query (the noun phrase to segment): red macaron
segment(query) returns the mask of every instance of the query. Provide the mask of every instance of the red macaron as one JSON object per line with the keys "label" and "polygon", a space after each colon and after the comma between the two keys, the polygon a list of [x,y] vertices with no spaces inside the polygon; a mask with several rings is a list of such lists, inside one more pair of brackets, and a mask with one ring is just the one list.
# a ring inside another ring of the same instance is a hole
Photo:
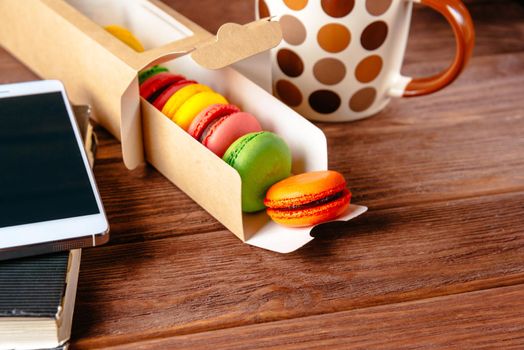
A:
{"label": "red macaron", "polygon": [[140,96],[147,100],[151,102],[163,91],[172,84],[185,79],[185,77],[181,75],[177,75],[165,72],[154,75],[143,82],[140,86]]}
{"label": "red macaron", "polygon": [[191,84],[196,84],[197,82],[193,80],[188,80],[184,79],[175,82],[168,87],[162,92],[158,96],[153,102],[154,106],[161,111],[171,96],[179,90],[184,87]]}
{"label": "red macaron", "polygon": [[241,112],[237,106],[229,104],[227,105],[220,105],[216,104],[204,109],[193,121],[188,130],[189,134],[200,142],[218,156],[222,157],[230,145],[239,138],[249,133],[262,131],[262,127],[256,118],[252,115],[245,112]]}
{"label": "red macaron", "polygon": [[279,182],[270,187],[266,194],[264,202],[267,208],[266,212],[270,216],[272,220],[284,226],[297,227],[301,227],[310,226],[335,219],[346,211],[350,205],[351,194],[346,187],[346,182],[343,176],[337,171],[319,171],[306,173],[290,177]]}

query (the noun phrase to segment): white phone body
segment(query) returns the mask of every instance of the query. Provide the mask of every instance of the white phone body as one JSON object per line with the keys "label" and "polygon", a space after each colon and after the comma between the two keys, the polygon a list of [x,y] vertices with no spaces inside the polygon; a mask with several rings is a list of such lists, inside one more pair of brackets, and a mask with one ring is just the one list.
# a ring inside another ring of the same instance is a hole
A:
{"label": "white phone body", "polygon": [[[0,219],[0,260],[55,251],[98,245],[107,242],[109,235],[109,226],[91,168],[89,164],[78,127],[63,84],[55,80],[0,85],[0,130],[0,172]],[[24,161],[30,165],[17,163],[17,159]],[[19,105],[24,107],[19,111],[15,111]],[[61,168],[62,164],[67,164],[68,168]],[[51,121],[49,128],[45,120]],[[36,188],[34,195],[30,192]],[[34,145],[39,149],[31,149]],[[55,175],[53,167],[57,168]]]}

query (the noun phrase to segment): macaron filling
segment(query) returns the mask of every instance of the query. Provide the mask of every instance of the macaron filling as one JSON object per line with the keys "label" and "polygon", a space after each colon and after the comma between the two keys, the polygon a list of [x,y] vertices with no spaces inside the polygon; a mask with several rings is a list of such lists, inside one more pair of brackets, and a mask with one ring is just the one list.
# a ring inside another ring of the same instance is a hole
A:
{"label": "macaron filling", "polygon": [[341,215],[346,211],[350,203],[351,195],[350,190],[346,189],[339,194],[339,196],[330,196],[331,199],[317,205],[308,205],[298,206],[294,208],[267,208],[267,214],[276,222],[283,225],[291,227],[300,227],[311,226],[337,219]]}
{"label": "macaron filling", "polygon": [[308,203],[297,205],[293,205],[289,207],[285,208],[280,208],[277,210],[299,210],[308,209],[321,206],[338,200],[349,194],[349,189],[345,189],[341,191],[323,198]]}
{"label": "macaron filling", "polygon": [[199,142],[203,143],[204,141],[210,133],[212,129],[213,129],[222,122],[229,116],[227,115],[213,120],[209,123],[203,131],[199,138]]}
{"label": "macaron filling", "polygon": [[234,113],[241,111],[237,106],[229,104],[224,105],[222,104],[216,104],[210,106],[202,111],[195,119],[188,131],[194,138],[202,142],[207,135],[209,135],[211,129],[213,129],[213,125],[216,125],[219,120]]}

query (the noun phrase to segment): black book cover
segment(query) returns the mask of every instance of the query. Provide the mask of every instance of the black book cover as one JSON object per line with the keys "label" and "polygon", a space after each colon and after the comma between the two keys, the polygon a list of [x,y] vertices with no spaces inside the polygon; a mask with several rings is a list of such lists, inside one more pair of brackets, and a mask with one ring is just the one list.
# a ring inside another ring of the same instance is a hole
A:
{"label": "black book cover", "polygon": [[54,318],[60,306],[66,283],[66,276],[69,257],[69,251],[56,253],[33,257],[4,261],[0,263],[0,317],[47,317]]}

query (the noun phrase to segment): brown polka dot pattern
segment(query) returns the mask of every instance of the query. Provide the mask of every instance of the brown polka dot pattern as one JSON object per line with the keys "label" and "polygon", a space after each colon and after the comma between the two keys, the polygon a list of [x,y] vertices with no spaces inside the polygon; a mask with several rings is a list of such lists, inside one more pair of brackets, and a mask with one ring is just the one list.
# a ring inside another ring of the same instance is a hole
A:
{"label": "brown polka dot pattern", "polygon": [[280,99],[286,104],[292,107],[296,107],[300,105],[303,99],[302,94],[298,88],[292,83],[286,80],[280,80],[276,82],[275,88],[276,92]]}
{"label": "brown polka dot pattern", "polygon": [[341,24],[337,23],[331,23],[322,27],[319,31],[317,36],[317,40],[320,46],[326,51],[332,53],[337,53],[342,51],[347,48],[351,40],[351,34],[348,28]]}
{"label": "brown polka dot pattern", "polygon": [[321,5],[324,11],[329,15],[333,17],[338,18],[344,17],[350,13],[353,9],[355,4],[355,0],[321,0]]}
{"label": "brown polka dot pattern", "polygon": [[308,2],[308,0],[284,0],[284,2],[289,9],[297,11],[304,9],[306,6]]}
{"label": "brown polka dot pattern", "polygon": [[264,0],[259,0],[258,5],[259,17],[262,18],[270,17],[270,13],[268,8],[267,5]]}
{"label": "brown polka dot pattern", "polygon": [[376,79],[378,75],[379,75],[381,71],[383,66],[383,62],[380,56],[376,55],[372,55],[367,57],[360,62],[357,66],[355,70],[355,76],[357,80],[363,83],[368,83]]}
{"label": "brown polka dot pattern", "polygon": [[379,16],[385,13],[389,8],[391,6],[392,0],[367,0],[366,3],[366,8],[368,12],[372,15],[377,16]]}
{"label": "brown polka dot pattern", "polygon": [[337,59],[333,58],[323,58],[315,63],[313,69],[313,73],[316,79],[321,83],[328,85],[333,85],[338,83],[343,80],[346,74],[346,69],[345,64],[341,61]]}
{"label": "brown polka dot pattern", "polygon": [[289,15],[285,15],[281,17],[280,22],[282,30],[283,36],[284,41],[292,45],[300,45],[305,41],[306,37],[306,29],[300,20],[293,16]]}
{"label": "brown polka dot pattern", "polygon": [[361,43],[364,48],[371,51],[377,49],[385,42],[388,32],[388,27],[386,23],[382,21],[376,21],[367,26],[364,30],[361,36]]}
{"label": "brown polka dot pattern", "polygon": [[371,87],[366,87],[356,92],[351,98],[349,104],[350,109],[355,112],[361,112],[367,110],[372,105],[376,98],[377,92],[375,88]]}
{"label": "brown polka dot pattern", "polygon": [[303,73],[304,69],[304,65],[301,58],[294,52],[292,50],[284,48],[278,51],[277,56],[277,61],[279,66],[283,73],[290,77],[298,77]]}
{"label": "brown polka dot pattern", "polygon": [[388,96],[383,92],[388,90],[390,82],[390,74],[394,68],[389,60],[397,54],[387,43],[396,40],[395,17],[387,15],[402,10],[404,2],[399,0],[259,0],[258,9],[261,17],[279,14],[283,37],[282,43],[270,56],[274,59],[273,76],[274,94],[288,105],[296,109],[307,118],[318,120],[332,121],[358,119],[374,113],[387,102]]}
{"label": "brown polka dot pattern", "polygon": [[329,114],[334,112],[339,109],[341,104],[341,100],[339,96],[335,92],[328,90],[317,90],[310,95],[309,100],[310,105],[316,112],[324,114]]}

